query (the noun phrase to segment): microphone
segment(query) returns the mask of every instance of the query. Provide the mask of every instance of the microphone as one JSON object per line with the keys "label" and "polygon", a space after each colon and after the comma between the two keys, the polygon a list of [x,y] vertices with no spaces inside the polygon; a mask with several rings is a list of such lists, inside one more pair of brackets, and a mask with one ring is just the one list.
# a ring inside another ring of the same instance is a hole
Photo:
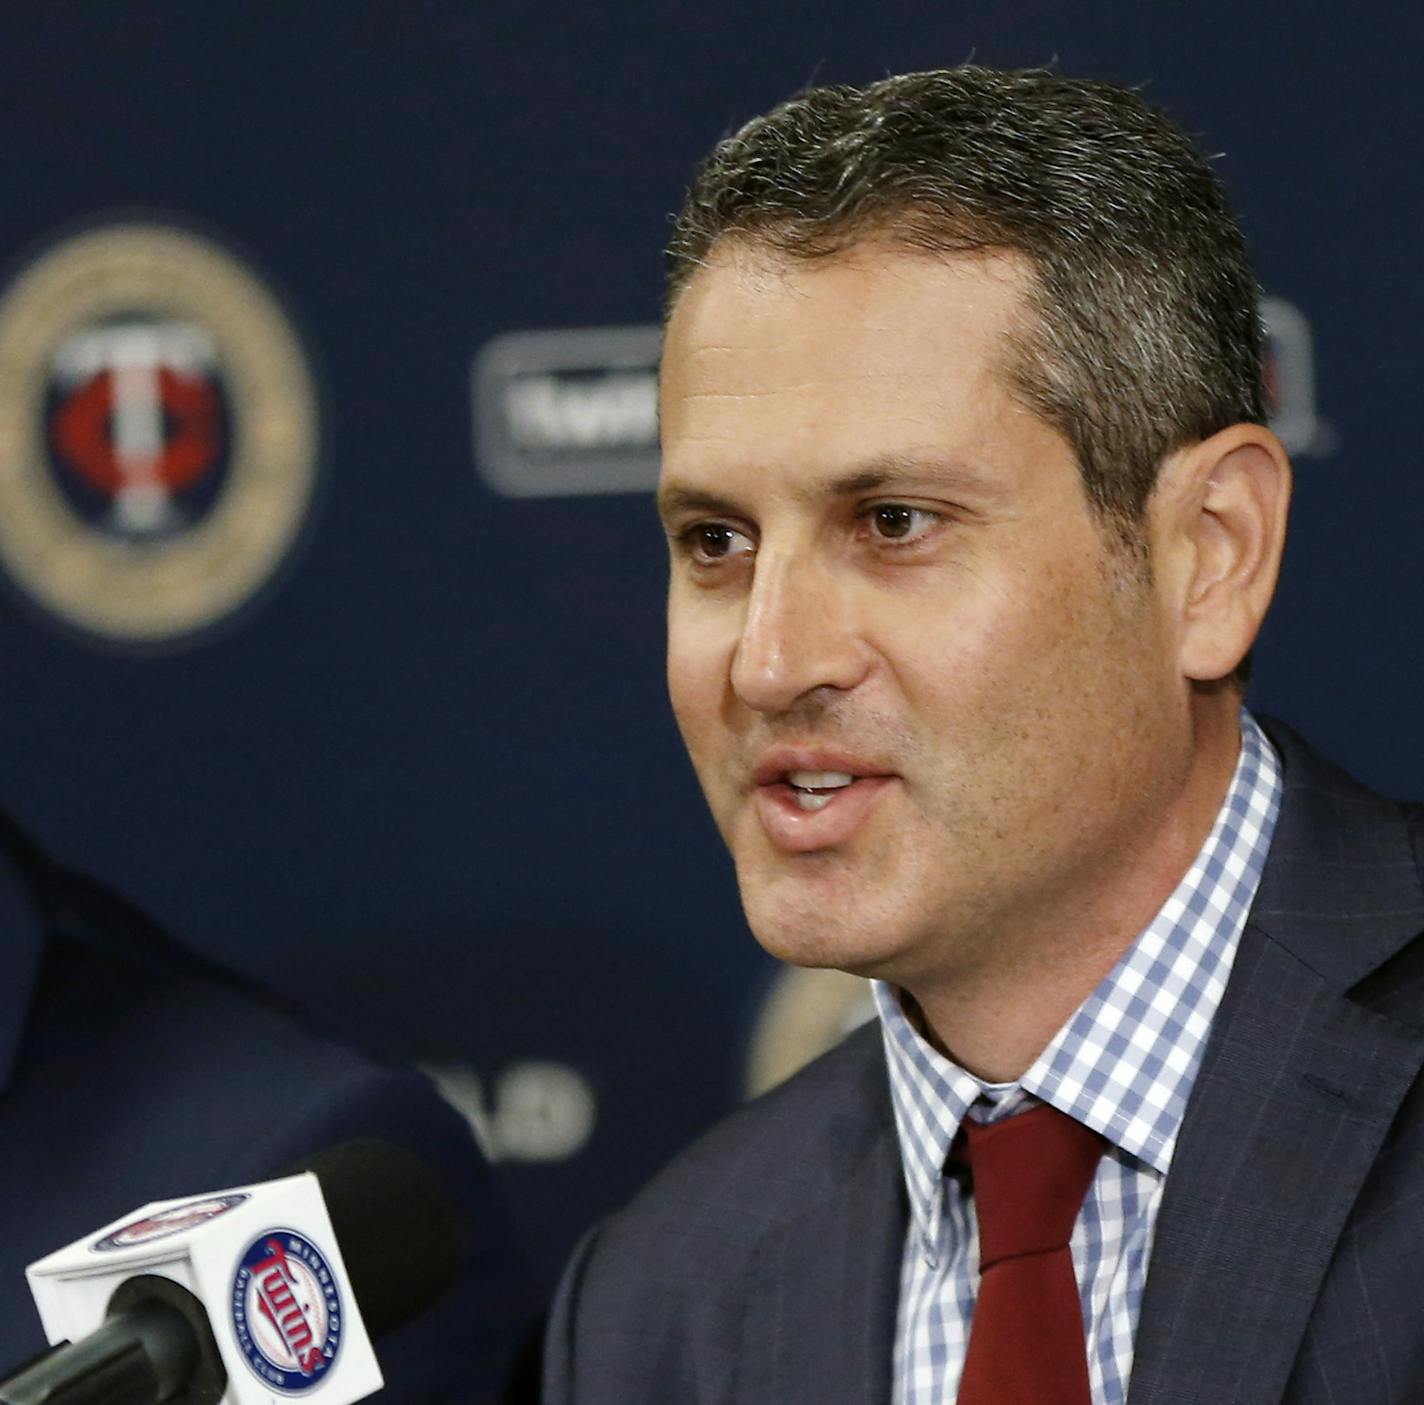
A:
{"label": "microphone", "polygon": [[316,1174],[361,1313],[370,1334],[379,1337],[416,1319],[444,1295],[468,1264],[472,1249],[466,1221],[458,1214],[442,1177],[412,1150],[384,1141],[368,1138],[346,1142],[297,1161],[284,1175]]}
{"label": "microphone", "polygon": [[414,1153],[389,1143],[365,1138],[324,1150],[288,1169],[280,1179],[200,1197],[156,1202],[30,1266],[27,1273],[46,1331],[55,1348],[0,1382],[0,1405],[269,1405],[276,1393],[295,1397],[320,1386],[321,1405],[350,1405],[384,1384],[369,1340],[419,1316],[451,1286],[469,1258],[467,1231],[438,1175]]}

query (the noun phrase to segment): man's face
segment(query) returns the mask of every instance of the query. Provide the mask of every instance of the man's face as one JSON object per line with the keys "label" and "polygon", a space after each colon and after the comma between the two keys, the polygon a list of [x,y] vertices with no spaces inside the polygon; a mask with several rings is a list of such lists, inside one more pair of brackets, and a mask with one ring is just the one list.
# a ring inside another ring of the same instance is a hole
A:
{"label": "man's face", "polygon": [[1074,454],[1060,435],[1019,404],[1006,387],[1007,333],[1025,317],[1023,266],[1008,257],[937,258],[866,244],[819,263],[796,263],[754,246],[720,246],[684,292],[668,327],[662,370],[663,478],[659,501],[672,544],[668,668],[672,703],[702,786],[733,857],[750,926],[770,952],[803,965],[833,965],[914,985],[986,963],[1037,959],[1083,917],[1106,908],[1118,864],[1150,839],[1190,765],[1189,712],[1166,611],[1088,507]]}

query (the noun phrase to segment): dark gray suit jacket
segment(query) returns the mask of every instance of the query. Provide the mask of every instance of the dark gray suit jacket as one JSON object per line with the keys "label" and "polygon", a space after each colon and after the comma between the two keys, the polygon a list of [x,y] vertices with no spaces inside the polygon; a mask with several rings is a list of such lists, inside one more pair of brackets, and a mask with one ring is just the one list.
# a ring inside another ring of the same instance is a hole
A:
{"label": "dark gray suit jacket", "polygon": [[[1187,1111],[1157,1225],[1129,1392],[1130,1405],[1318,1405],[1424,1401],[1424,906],[1424,811],[1375,797],[1274,723],[1268,728],[1284,759],[1285,799],[1265,873]],[[743,1109],[671,1165],[628,1209],[586,1238],[566,1271],[546,1344],[545,1405],[888,1405],[899,1271],[907,1213],[878,1028],[867,1027],[774,1092]]]}

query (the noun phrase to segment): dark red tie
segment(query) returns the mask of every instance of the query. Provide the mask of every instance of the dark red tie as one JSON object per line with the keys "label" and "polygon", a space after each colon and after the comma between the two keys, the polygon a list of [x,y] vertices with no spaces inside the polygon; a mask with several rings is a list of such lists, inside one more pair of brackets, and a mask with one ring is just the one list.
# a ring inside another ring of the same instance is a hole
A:
{"label": "dark red tie", "polygon": [[980,1281],[957,1405],[1091,1405],[1080,1296],[1068,1247],[1072,1229],[1106,1143],[1101,1136],[1051,1106],[1043,1105],[987,1125],[966,1119],[955,1145],[954,1159],[969,1167],[980,1236]]}

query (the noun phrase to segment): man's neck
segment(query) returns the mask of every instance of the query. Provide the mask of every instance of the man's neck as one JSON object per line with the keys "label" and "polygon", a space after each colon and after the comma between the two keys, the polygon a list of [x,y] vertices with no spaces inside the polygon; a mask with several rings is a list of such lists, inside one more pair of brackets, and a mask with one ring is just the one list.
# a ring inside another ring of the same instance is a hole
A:
{"label": "man's neck", "polygon": [[1111,857],[1099,882],[1065,896],[1051,911],[985,947],[993,956],[943,976],[906,984],[924,1037],[941,1052],[987,1083],[1017,1081],[1157,914],[1193,864],[1212,829],[1230,785],[1240,751],[1239,713],[1236,701],[1216,697],[1197,711],[1192,768],[1174,803],[1130,845]]}

